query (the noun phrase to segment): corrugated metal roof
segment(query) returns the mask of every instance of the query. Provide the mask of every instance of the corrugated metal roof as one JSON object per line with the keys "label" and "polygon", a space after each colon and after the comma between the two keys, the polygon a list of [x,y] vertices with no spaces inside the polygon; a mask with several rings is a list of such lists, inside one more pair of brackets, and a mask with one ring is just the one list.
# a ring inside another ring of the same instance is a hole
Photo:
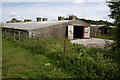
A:
{"label": "corrugated metal roof", "polygon": [[[73,22],[76,20],[64,20],[62,21],[51,21],[37,22],[29,22],[15,23],[7,23],[3,24],[3,27],[8,28],[18,29],[25,30],[32,30],[40,28],[47,27],[55,25],[57,25],[69,22]],[[82,24],[86,24],[85,23],[81,21]]]}

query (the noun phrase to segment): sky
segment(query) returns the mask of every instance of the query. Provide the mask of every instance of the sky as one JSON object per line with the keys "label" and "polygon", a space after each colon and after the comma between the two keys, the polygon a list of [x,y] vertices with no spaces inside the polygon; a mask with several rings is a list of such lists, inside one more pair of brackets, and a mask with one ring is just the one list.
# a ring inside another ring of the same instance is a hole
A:
{"label": "sky", "polygon": [[31,0],[5,0],[3,1],[2,2],[2,21],[5,22],[15,17],[16,18],[20,20],[27,19],[32,19],[32,21],[35,21],[36,19],[36,17],[45,17],[49,19],[47,20],[57,20],[57,17],[60,16],[68,17],[68,15],[75,15],[79,18],[82,18],[94,20],[103,20],[107,21],[106,20],[111,22],[114,21],[107,16],[110,14],[110,10],[105,0],[33,0],[35,1]]}

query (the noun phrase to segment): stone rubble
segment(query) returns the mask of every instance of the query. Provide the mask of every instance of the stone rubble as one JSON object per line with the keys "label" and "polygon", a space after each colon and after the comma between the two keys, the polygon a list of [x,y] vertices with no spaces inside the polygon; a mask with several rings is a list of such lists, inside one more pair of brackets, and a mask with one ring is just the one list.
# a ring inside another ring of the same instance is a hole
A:
{"label": "stone rubble", "polygon": [[71,40],[71,43],[74,43],[82,45],[89,48],[97,48],[106,49],[110,49],[111,48],[111,44],[115,42],[113,40],[103,39],[95,38],[91,38],[89,39],[83,39]]}

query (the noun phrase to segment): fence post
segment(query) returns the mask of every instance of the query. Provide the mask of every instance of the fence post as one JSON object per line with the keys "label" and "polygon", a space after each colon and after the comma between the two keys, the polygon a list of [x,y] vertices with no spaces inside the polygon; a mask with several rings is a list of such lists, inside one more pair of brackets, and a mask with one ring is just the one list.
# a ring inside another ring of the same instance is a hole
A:
{"label": "fence post", "polygon": [[37,49],[39,50],[40,49],[39,46],[39,38],[37,38]]}
{"label": "fence post", "polygon": [[14,42],[16,39],[16,33],[14,31]]}
{"label": "fence post", "polygon": [[18,37],[19,35],[19,42],[20,40],[20,30],[19,33]]}
{"label": "fence post", "polygon": [[66,55],[66,39],[64,39],[64,55]]}

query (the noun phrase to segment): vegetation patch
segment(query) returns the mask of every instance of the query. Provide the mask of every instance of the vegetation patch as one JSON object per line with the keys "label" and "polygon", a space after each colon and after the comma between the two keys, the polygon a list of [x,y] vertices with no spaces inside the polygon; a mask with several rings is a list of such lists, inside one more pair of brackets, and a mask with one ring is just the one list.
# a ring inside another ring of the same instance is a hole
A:
{"label": "vegetation patch", "polygon": [[[52,65],[52,60],[46,57],[46,56],[35,54],[37,53],[31,52],[31,51],[24,48],[15,43],[12,42],[5,39],[3,39],[3,49],[2,47],[3,53],[3,62],[2,60],[3,66],[2,64],[3,69],[3,73],[2,74],[3,78],[71,78],[75,76],[72,74],[67,73],[63,70],[58,67],[56,67],[53,63]],[[45,65],[49,63],[51,65]]]}
{"label": "vegetation patch", "polygon": [[103,35],[99,35],[101,36],[97,36],[94,38],[98,38],[105,39],[113,40],[115,39],[111,36]]}
{"label": "vegetation patch", "polygon": [[[65,72],[70,74],[74,74],[76,76],[70,76],[73,78],[81,78],[92,79],[96,78],[105,79],[119,78],[120,76],[119,71],[120,73],[119,66],[119,58],[120,57],[116,58],[116,55],[120,54],[119,53],[119,52],[110,51],[106,50],[104,50],[93,48],[86,48],[80,45],[70,43],[70,41],[68,40],[66,40],[66,53],[64,53],[64,40],[62,39],[26,39],[19,41],[14,41],[9,38],[6,40],[10,40],[10,42],[14,42],[15,45],[18,46],[25,48],[29,50],[30,50],[30,54],[37,57],[39,56],[43,56],[49,59],[48,62],[50,59],[50,62],[45,65],[48,65],[53,64],[57,67],[53,69],[57,70],[55,69],[58,68],[59,68],[60,71]],[[40,62],[44,62],[36,57],[35,61]],[[46,72],[45,74],[47,75],[42,77],[50,77],[54,78],[56,76],[46,76],[48,75]],[[44,67],[44,69],[48,71],[49,74],[50,71],[48,67]],[[69,77],[67,76],[60,76],[63,77]],[[39,68],[35,68],[36,70]],[[37,58],[39,61],[36,60]],[[58,71],[57,71],[58,73],[60,72]],[[29,70],[28,71],[29,73]]]}

